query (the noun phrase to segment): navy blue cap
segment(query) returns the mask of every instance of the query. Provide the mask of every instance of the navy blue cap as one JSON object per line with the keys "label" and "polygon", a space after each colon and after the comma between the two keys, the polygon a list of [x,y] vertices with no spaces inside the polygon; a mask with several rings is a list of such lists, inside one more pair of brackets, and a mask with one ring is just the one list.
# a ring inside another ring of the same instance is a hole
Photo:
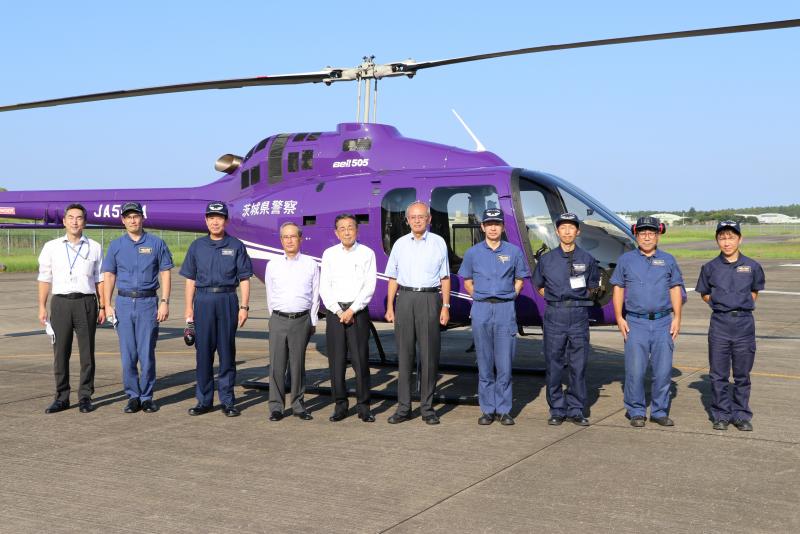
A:
{"label": "navy blue cap", "polygon": [[741,237],[741,232],[740,223],[736,221],[732,220],[724,220],[718,222],[716,229],[716,234],[718,234],[724,230],[731,230]]}
{"label": "navy blue cap", "polygon": [[577,215],[571,212],[567,212],[559,215],[557,219],[555,224],[557,229],[562,223],[570,223],[574,225],[579,228],[580,226],[580,221]]}
{"label": "navy blue cap", "polygon": [[504,223],[504,215],[501,209],[495,208],[489,208],[484,211],[483,216],[482,222],[484,223],[492,221]]}
{"label": "navy blue cap", "polygon": [[661,223],[659,219],[655,217],[646,216],[638,218],[636,225],[636,231],[647,229],[651,229],[660,232],[661,228]]}
{"label": "navy blue cap", "polygon": [[122,206],[121,213],[122,216],[130,212],[135,212],[139,214],[143,215],[143,209],[141,204],[137,202],[127,202]]}
{"label": "navy blue cap", "polygon": [[227,207],[224,202],[216,201],[212,201],[207,206],[205,216],[214,215],[223,215],[227,220],[228,216],[228,211]]}

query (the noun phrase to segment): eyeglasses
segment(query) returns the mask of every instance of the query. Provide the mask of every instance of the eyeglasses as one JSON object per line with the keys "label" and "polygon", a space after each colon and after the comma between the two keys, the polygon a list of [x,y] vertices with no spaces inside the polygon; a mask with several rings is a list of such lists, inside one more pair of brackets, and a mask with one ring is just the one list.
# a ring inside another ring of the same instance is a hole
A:
{"label": "eyeglasses", "polygon": [[428,218],[430,216],[426,215],[409,215],[407,218],[410,220],[424,220]]}
{"label": "eyeglasses", "polygon": [[640,231],[636,234],[639,236],[647,238],[652,238],[659,234],[658,233],[654,231]]}

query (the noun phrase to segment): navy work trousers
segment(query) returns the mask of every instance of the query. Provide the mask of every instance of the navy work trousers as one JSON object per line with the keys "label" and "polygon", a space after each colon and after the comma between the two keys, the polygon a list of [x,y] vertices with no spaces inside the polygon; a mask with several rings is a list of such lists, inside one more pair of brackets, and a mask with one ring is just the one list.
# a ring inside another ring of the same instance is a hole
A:
{"label": "navy work trousers", "polygon": [[118,322],[116,329],[119,339],[123,376],[123,384],[126,395],[131,399],[139,399],[143,401],[152,399],[156,375],[155,350],[159,327],[157,321],[158,297],[132,298],[118,295],[115,300],[115,311]]}
{"label": "navy work trousers", "polygon": [[[754,363],[756,348],[754,316],[750,314],[735,316],[729,314],[713,313],[711,317],[708,338],[710,375],[712,387],[712,397],[711,412],[714,420],[751,420],[752,413],[749,407],[749,400],[751,389],[750,373]],[[733,388],[730,387],[729,376],[733,370]]]}
{"label": "navy work trousers", "polygon": [[472,306],[471,314],[473,335],[477,357],[479,374],[478,387],[478,394],[481,411],[486,414],[508,414],[512,407],[512,364],[515,353],[517,328],[515,305],[513,301],[494,303],[475,301]]}
{"label": "navy work trousers", "polygon": [[[585,372],[590,350],[588,312],[587,307],[563,307],[547,306],[543,324],[544,346],[546,365],[546,385],[547,399],[550,409],[550,415],[554,417],[583,417],[587,394],[585,378]],[[565,393],[562,386],[565,368],[568,375],[568,387]]]}
{"label": "navy work trousers", "polygon": [[221,405],[232,406],[235,400],[233,390],[236,376],[235,359],[236,354],[235,337],[238,326],[238,297],[236,293],[215,293],[197,291],[194,301],[194,318],[196,334],[196,397],[199,404],[208,407],[213,405],[214,380],[213,365],[215,351],[219,357],[218,395]]}
{"label": "navy work trousers", "polygon": [[628,337],[624,347],[625,364],[624,403],[629,417],[646,417],[646,402],[644,381],[648,363],[652,365],[651,407],[650,414],[653,418],[665,417],[669,414],[671,374],[674,345],[670,332],[672,314],[655,320],[641,319],[627,315],[629,330]]}

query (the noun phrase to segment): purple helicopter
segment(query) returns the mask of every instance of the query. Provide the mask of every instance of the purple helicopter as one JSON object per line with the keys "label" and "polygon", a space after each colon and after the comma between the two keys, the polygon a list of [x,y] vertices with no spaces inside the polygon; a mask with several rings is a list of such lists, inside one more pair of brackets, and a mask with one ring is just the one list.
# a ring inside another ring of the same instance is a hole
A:
{"label": "purple helicopter", "polygon": [[[353,213],[360,224],[360,240],[376,252],[380,282],[368,310],[374,320],[384,320],[387,278],[383,273],[392,244],[408,231],[404,210],[413,200],[421,199],[431,205],[431,230],[446,239],[453,278],[451,319],[454,324],[467,324],[471,303],[457,272],[466,249],[483,239],[479,218],[485,208],[502,208],[506,221],[505,239],[523,248],[531,268],[542,253],[559,245],[553,222],[560,212],[574,211],[583,221],[578,244],[598,259],[605,287],[619,256],[636,245],[626,223],[592,197],[567,182],[550,174],[513,167],[478,144],[474,151],[403,137],[394,127],[375,123],[378,81],[384,78],[413,75],[426,68],[514,55],[637,42],[799,27],[800,19],[781,21],[542,46],[434,61],[375,64],[371,56],[354,68],[327,68],[316,72],[212,81],[91,94],[0,107],[1,112],[155,94],[252,86],[351,81],[359,82],[358,116],[361,122],[339,124],[336,131],[285,133],[269,136],[250,149],[244,157],[227,154],[218,159],[214,168],[226,175],[210,184],[193,188],[136,189],[0,192],[0,217],[34,219],[37,223],[10,225],[19,228],[59,228],[66,204],[80,201],[88,210],[88,224],[120,228],[120,207],[131,199],[143,203],[148,228],[205,232],[203,214],[207,202],[220,199],[228,205],[230,216],[228,231],[246,243],[257,273],[262,280],[266,262],[282,253],[277,230],[283,222],[292,221],[303,229],[303,253],[320,260],[323,250],[336,242],[333,222],[337,213]],[[527,280],[516,306],[520,326],[541,325],[544,303]],[[609,291],[604,292],[590,313],[592,324],[613,324],[615,320]]]}

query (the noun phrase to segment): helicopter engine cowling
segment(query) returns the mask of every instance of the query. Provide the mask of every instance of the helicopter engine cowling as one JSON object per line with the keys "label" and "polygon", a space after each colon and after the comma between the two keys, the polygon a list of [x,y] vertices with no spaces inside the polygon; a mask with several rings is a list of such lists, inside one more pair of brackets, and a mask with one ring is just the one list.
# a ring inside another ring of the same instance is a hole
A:
{"label": "helicopter engine cowling", "polygon": [[232,154],[224,154],[217,159],[214,166],[216,171],[223,172],[227,174],[231,174],[242,164],[243,157]]}

